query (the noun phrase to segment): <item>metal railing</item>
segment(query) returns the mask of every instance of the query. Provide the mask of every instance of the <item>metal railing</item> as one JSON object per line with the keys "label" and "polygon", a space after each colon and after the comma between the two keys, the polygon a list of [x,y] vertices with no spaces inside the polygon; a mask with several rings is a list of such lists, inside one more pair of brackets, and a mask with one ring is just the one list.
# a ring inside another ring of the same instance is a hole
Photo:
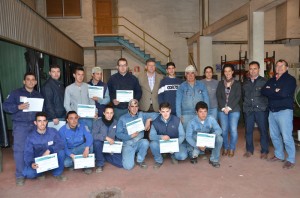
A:
{"label": "metal railing", "polygon": [[[107,36],[108,35],[116,35],[123,36],[136,44],[143,50],[148,53],[152,55],[156,58],[163,61],[163,62],[167,62],[171,61],[171,51],[168,47],[141,28],[131,21],[125,17],[123,16],[118,16],[114,17],[94,17],[94,34],[99,36],[103,35]],[[112,33],[100,33],[97,29],[97,21],[100,19],[112,20],[112,25],[109,25],[105,26],[101,25],[100,27],[110,28],[112,31]],[[164,61],[162,60],[167,60],[168,61]]]}

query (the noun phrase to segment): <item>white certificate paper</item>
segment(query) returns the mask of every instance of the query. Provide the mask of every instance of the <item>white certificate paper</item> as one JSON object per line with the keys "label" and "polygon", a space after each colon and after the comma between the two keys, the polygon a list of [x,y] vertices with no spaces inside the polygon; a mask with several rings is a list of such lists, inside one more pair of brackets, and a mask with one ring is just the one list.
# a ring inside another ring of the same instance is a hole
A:
{"label": "white certificate paper", "polygon": [[172,153],[179,152],[179,145],[178,138],[171,138],[173,139],[166,140],[162,140],[158,141],[160,142],[160,153]]}
{"label": "white certificate paper", "polygon": [[129,102],[132,98],[133,100],[133,90],[116,90],[116,100],[120,102]]}
{"label": "white certificate paper", "polygon": [[89,154],[88,157],[84,158],[83,155],[75,155],[74,162],[74,169],[78,169],[87,168],[95,167],[95,158],[94,154]]}
{"label": "white certificate paper", "polygon": [[[31,98],[23,97],[21,102],[27,102],[29,103],[29,107],[28,109],[24,109],[23,112],[42,112],[43,109],[44,99],[40,98]],[[21,98],[20,99],[21,101]]]}
{"label": "white certificate paper", "polygon": [[89,98],[97,97],[103,99],[103,97],[104,87],[102,86],[90,86],[90,84],[88,88]]}
{"label": "white certificate paper", "polygon": [[210,148],[214,148],[215,146],[215,134],[211,134],[198,132],[197,135],[197,144],[195,145],[199,146],[204,147],[204,146]]}
{"label": "white certificate paper", "polygon": [[145,128],[142,118],[139,118],[130,122],[126,123],[126,128],[128,132],[128,135],[130,135],[136,132],[139,132],[144,130]]}
{"label": "white certificate paper", "polygon": [[103,150],[102,152],[105,153],[121,153],[122,149],[123,142],[117,141],[113,142],[115,143],[111,145],[108,141],[104,141]]}
{"label": "white certificate paper", "polygon": [[39,173],[54,169],[58,168],[59,167],[58,164],[57,153],[53,153],[46,156],[43,156],[35,158],[35,163],[38,164],[38,168],[36,169],[37,173]]}
{"label": "white certificate paper", "polygon": [[50,127],[55,128],[58,132],[60,129],[60,128],[66,124],[66,121],[58,121],[60,122],[56,125],[52,122],[48,122],[48,127]]}
{"label": "white certificate paper", "polygon": [[78,104],[77,111],[77,113],[80,117],[85,118],[93,118],[95,117],[96,107],[95,105],[90,105]]}

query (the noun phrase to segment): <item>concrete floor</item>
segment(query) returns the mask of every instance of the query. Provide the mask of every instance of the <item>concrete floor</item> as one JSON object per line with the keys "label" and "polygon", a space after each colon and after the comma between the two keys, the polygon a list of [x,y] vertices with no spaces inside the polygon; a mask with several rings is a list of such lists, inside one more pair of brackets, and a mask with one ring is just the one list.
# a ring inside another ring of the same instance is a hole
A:
{"label": "concrete floor", "polygon": [[[271,197],[274,198],[285,197],[292,198],[300,197],[300,165],[298,164],[292,169],[286,170],[282,168],[283,162],[270,162],[260,159],[259,146],[259,139],[257,133],[255,139],[255,152],[253,156],[247,159],[243,157],[244,151],[244,131],[241,127],[239,130],[239,139],[236,154],[233,158],[221,157],[221,167],[217,169],[208,164],[208,160],[199,159],[198,164],[194,165],[187,160],[176,165],[171,164],[171,160],[168,157],[161,168],[157,170],[152,169],[154,162],[150,150],[145,161],[149,166],[147,170],[143,170],[137,167],[130,171],[116,168],[107,163],[102,173],[96,174],[86,175],[80,170],[71,171],[66,170],[64,174],[68,177],[68,181],[64,182],[58,182],[48,173],[45,180],[41,181],[37,180],[27,180],[24,186],[20,187],[16,187],[15,183],[14,172],[15,168],[11,148],[3,149],[3,171],[0,175],[0,198],[7,198],[32,197],[54,198],[52,197],[77,198],[92,197],[102,190],[119,190],[122,197],[137,198],[141,197],[145,198],[170,197],[186,197],[190,198],[195,197],[215,197],[220,198],[235,197],[250,198],[254,197],[259,198]],[[296,157],[298,162],[300,161],[300,152],[297,150]],[[273,155],[273,149],[271,146],[269,157]]]}

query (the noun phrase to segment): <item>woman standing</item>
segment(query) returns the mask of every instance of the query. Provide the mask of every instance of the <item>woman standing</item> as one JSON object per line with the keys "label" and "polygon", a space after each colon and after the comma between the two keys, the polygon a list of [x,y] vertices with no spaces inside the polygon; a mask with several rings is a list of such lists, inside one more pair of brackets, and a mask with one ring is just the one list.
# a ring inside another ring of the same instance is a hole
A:
{"label": "woman standing", "polygon": [[[234,80],[234,69],[233,65],[225,64],[222,72],[224,76],[224,80],[221,80],[218,85],[217,90],[218,112],[218,117],[219,117],[223,135],[223,151],[222,155],[224,156],[228,155],[229,157],[233,157],[238,137],[237,128],[240,115],[240,109],[239,102],[241,98],[241,85],[239,81]],[[230,132],[230,142],[229,144],[228,137],[228,129]]]}
{"label": "woman standing", "polygon": [[208,91],[209,98],[210,102],[210,107],[208,113],[210,115],[216,119],[217,121],[218,109],[217,111],[218,104],[216,94],[218,83],[219,81],[212,78],[213,76],[213,68],[210,66],[206,66],[204,69],[204,77],[206,77],[202,80],[200,81],[203,82],[205,84]]}

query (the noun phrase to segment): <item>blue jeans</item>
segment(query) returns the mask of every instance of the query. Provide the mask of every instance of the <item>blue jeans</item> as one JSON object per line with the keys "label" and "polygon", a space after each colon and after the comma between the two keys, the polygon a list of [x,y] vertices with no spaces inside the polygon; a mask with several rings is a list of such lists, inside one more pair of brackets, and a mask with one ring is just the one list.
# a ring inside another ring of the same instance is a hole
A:
{"label": "blue jeans", "polygon": [[[222,147],[223,141],[223,139],[221,135],[216,135],[215,144],[215,148],[205,148],[211,150],[212,150],[211,156],[210,157],[210,161],[215,162],[219,162],[220,155],[220,151]],[[195,157],[199,155],[199,154],[203,154],[205,152],[203,151],[202,151],[198,148],[194,148],[193,146],[193,150],[192,153],[193,157]],[[197,138],[197,137],[195,136],[194,138],[196,142]]]}
{"label": "blue jeans", "polygon": [[122,152],[122,160],[123,168],[127,170],[129,170],[133,168],[135,164],[134,160],[136,152],[137,154],[137,162],[139,163],[143,162],[147,153],[148,147],[149,149],[149,144],[148,140],[144,139],[141,139],[137,141],[130,145],[123,145]]}
{"label": "blue jeans", "polygon": [[[226,149],[235,150],[238,137],[237,128],[240,115],[240,112],[230,112],[227,114],[226,114],[223,112],[219,112],[218,114],[218,118],[219,117],[222,130],[223,142],[223,148]],[[229,146],[228,139],[228,130],[230,130],[230,144]]]}
{"label": "blue jeans", "polygon": [[[53,177],[54,176],[58,176],[62,174],[64,169],[64,164],[65,154],[64,150],[60,150],[57,154],[58,162],[59,167],[55,169],[52,170]],[[42,175],[44,173],[40,173],[38,174],[35,169],[34,169],[30,166],[26,166],[23,171],[23,173],[24,177],[32,179]]]}
{"label": "blue jeans", "polygon": [[274,152],[276,157],[282,160],[285,160],[284,147],[288,155],[286,159],[288,161],[292,163],[295,163],[295,147],[294,140],[292,136],[293,126],[293,110],[289,109],[285,109],[287,110],[282,110],[278,112],[269,112],[269,123],[271,140],[272,140],[274,147]]}
{"label": "blue jeans", "polygon": [[119,153],[109,154],[111,153],[104,153],[102,152],[103,148],[103,141],[95,140],[94,139],[93,145],[93,149],[95,154],[96,162],[96,166],[99,167],[103,167],[105,162],[106,161],[117,167],[121,168],[123,167],[122,162],[122,155]]}
{"label": "blue jeans", "polygon": [[120,117],[128,112],[128,109],[127,108],[125,109],[114,108],[114,119],[119,120]]}
{"label": "blue jeans", "polygon": [[208,110],[208,115],[209,115],[213,117],[217,120],[218,120],[218,113],[217,108],[212,108]]}
{"label": "blue jeans", "polygon": [[[159,141],[151,141],[150,146],[151,151],[154,157],[155,162],[157,162],[162,164],[163,162],[163,158],[160,152],[160,146]],[[179,147],[179,152],[172,153],[171,156],[173,159],[180,160],[185,160],[187,157],[187,149],[185,144],[180,144]]]}
{"label": "blue jeans", "polygon": [[[85,148],[86,147],[84,143],[79,146],[72,149],[72,154],[77,155],[82,155]],[[64,162],[64,166],[67,167],[73,167],[74,165],[73,160],[70,156],[66,156]],[[90,155],[92,152],[93,154],[93,146],[91,146],[89,150]]]}
{"label": "blue jeans", "polygon": [[257,124],[259,129],[260,135],[261,153],[269,153],[269,144],[268,125],[268,112],[266,111],[259,111],[257,112],[250,112],[244,113],[245,121],[245,126],[246,130],[245,134],[246,142],[246,150],[247,152],[251,152],[253,155],[254,150],[253,139],[253,133],[255,121]]}

